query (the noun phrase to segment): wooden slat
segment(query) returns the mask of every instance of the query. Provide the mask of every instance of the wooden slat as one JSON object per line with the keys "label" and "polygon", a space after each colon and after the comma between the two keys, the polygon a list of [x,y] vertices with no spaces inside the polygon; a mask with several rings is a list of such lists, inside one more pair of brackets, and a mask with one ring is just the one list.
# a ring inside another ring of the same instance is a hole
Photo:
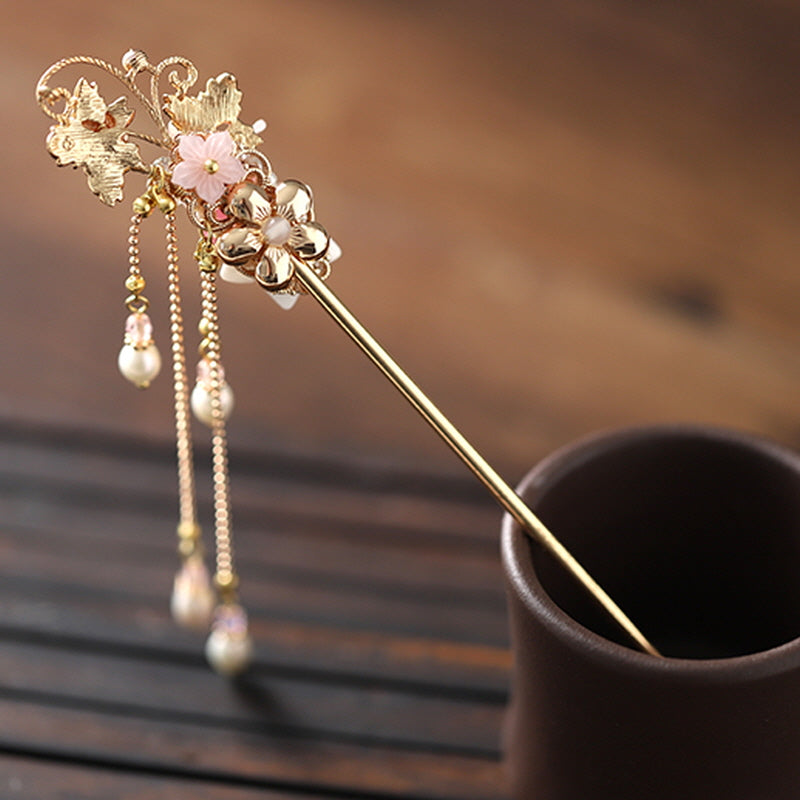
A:
{"label": "wooden slat", "polygon": [[[469,543],[443,542],[434,536],[403,535],[391,527],[375,524],[359,536],[352,527],[339,524],[335,519],[315,523],[302,519],[276,518],[264,513],[259,524],[253,519],[240,519],[241,513],[236,516],[237,547],[242,563],[252,565],[257,572],[293,574],[300,583],[317,577],[319,583],[337,581],[363,586],[384,594],[416,588],[445,597],[495,601],[502,591],[497,548],[472,547]],[[35,497],[40,490],[4,484],[0,477],[0,512],[6,527],[17,527],[21,538],[39,539],[55,553],[116,552],[119,559],[136,563],[170,559],[176,551],[172,509],[160,514],[145,506],[128,509],[76,506],[69,497],[43,504]]]}
{"label": "wooden slat", "polygon": [[387,741],[406,749],[424,749],[496,755],[503,705],[465,698],[443,698],[411,689],[391,689],[328,677],[322,667],[317,675],[272,674],[255,666],[234,692],[198,659],[194,664],[168,663],[95,652],[88,659],[84,653],[68,648],[5,641],[0,656],[0,693],[62,697],[77,705],[130,709],[130,713],[167,719],[187,717],[197,719],[200,724],[246,730],[266,729],[327,740]]}
{"label": "wooden slat", "polygon": [[[511,656],[506,648],[393,634],[382,631],[356,631],[337,626],[276,620],[259,615],[250,618],[256,642],[256,659],[263,669],[304,673],[323,671],[372,684],[422,686],[429,694],[483,696],[500,705],[506,696]],[[0,588],[0,606],[3,612],[0,634],[5,638],[22,641],[64,638],[85,650],[133,651],[169,660],[198,661],[202,638],[178,629],[165,610],[165,598],[82,594],[72,585],[4,579]]]}
{"label": "wooden slat", "polygon": [[198,780],[187,776],[149,775],[110,766],[72,762],[54,763],[45,759],[0,754],[0,793],[9,800],[85,800],[171,800],[322,800],[318,794],[288,792],[226,786],[219,782]]}
{"label": "wooden slat", "polygon": [[[366,491],[357,485],[342,485],[335,481],[303,480],[295,476],[291,480],[251,471],[237,472],[233,456],[233,489],[238,514],[246,521],[254,518],[299,519],[364,534],[385,527],[395,536],[417,534],[431,540],[438,535],[443,539],[478,540],[493,546],[499,527],[500,513],[493,504],[483,501],[483,493],[478,493],[478,502],[468,503],[462,498],[451,500],[444,496],[430,499],[402,486]],[[33,481],[58,484],[50,488],[102,507],[148,508],[166,511],[175,507],[175,474],[170,447],[166,446],[153,457],[137,457],[136,453],[105,451],[87,444],[55,448],[52,443],[23,442],[0,438],[0,476],[7,485],[18,486]],[[207,496],[208,477],[203,462],[198,463],[199,491]]]}
{"label": "wooden slat", "polygon": [[[333,622],[354,630],[378,630],[494,646],[505,646],[504,600],[496,544],[485,548],[478,543],[489,539],[473,509],[453,501],[443,502],[458,528],[440,534],[427,528],[428,508],[441,512],[433,500],[423,500],[410,522],[407,514],[418,499],[406,495],[401,506],[384,505],[378,519],[360,527],[348,514],[348,508],[383,504],[383,499],[343,490],[335,508],[321,503],[316,522],[303,517],[309,504],[316,506],[318,487],[302,492],[292,483],[293,498],[277,515],[268,502],[237,503],[238,551],[249,605],[269,619],[301,621],[313,625]],[[0,476],[0,508],[7,525],[20,527],[6,535],[22,539],[22,546],[8,547],[7,570],[16,577],[57,574],[60,580],[96,590],[140,592],[151,599],[163,596],[174,568],[172,521],[160,511],[165,478],[172,482],[172,466],[169,459],[139,460],[74,447],[49,459],[46,447],[6,441],[0,449],[15,470],[13,475]],[[252,519],[259,519],[259,530],[253,530]],[[39,502],[42,491],[50,500]],[[461,526],[468,519],[472,528]]]}
{"label": "wooden slat", "polygon": [[211,776],[225,784],[245,780],[260,788],[293,787],[343,798],[354,797],[443,800],[499,800],[503,795],[502,766],[495,760],[412,752],[280,736],[276,734],[227,730],[153,718],[143,719],[112,713],[24,701],[0,700],[0,752],[11,742],[14,748],[48,752],[60,760],[72,760],[77,757],[99,763],[110,763],[147,773],[180,773],[201,779]]}
{"label": "wooden slat", "polygon": [[[391,564],[393,547],[385,554],[366,541],[357,557],[365,572],[363,577],[336,574],[316,567],[314,537],[307,544],[308,567],[297,562],[292,568],[271,564],[266,558],[258,561],[240,558],[244,597],[254,609],[279,618],[315,622],[339,620],[339,624],[356,629],[382,629],[406,634],[413,632],[438,638],[454,638],[481,644],[502,645],[506,640],[503,601],[496,554],[490,564],[497,584],[493,591],[437,585],[434,572],[429,572],[427,585],[417,579],[404,581]],[[112,538],[105,543],[73,537],[65,538],[64,533],[22,529],[8,533],[6,567],[15,576],[58,575],[62,581],[113,592],[140,591],[152,598],[162,596],[170,584],[176,561],[168,548],[157,554],[140,552],[129,546],[116,553]],[[435,555],[442,570],[458,574],[461,554],[455,547]],[[11,548],[10,539],[19,536],[24,545]],[[426,559],[426,547],[418,548],[420,560]],[[299,533],[295,532],[292,538],[297,545]],[[93,525],[89,514],[85,525]],[[473,572],[467,564],[465,576]]]}
{"label": "wooden slat", "polygon": [[[260,657],[268,664],[307,670],[324,660],[329,668],[376,679],[430,681],[445,691],[450,687],[504,696],[509,662],[498,557],[459,547],[380,535],[380,525],[363,536],[296,523],[256,532],[242,526],[237,539]],[[142,506],[120,507],[111,496],[109,507],[88,509],[69,492],[79,466],[67,475],[50,465],[44,485],[29,475],[21,489],[0,485],[0,509],[5,525],[0,531],[0,573],[6,576],[0,588],[6,630],[67,634],[79,640],[197,654],[198,640],[177,631],[166,613],[166,597],[175,563],[171,520]],[[68,463],[81,463],[80,451]]]}

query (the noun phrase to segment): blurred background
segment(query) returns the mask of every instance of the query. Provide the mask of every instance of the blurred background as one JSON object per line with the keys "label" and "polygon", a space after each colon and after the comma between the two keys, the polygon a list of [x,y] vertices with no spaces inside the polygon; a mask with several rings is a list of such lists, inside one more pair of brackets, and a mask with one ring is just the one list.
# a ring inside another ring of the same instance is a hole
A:
{"label": "blurred background", "polygon": [[[334,290],[494,465],[514,481],[545,452],[597,428],[684,419],[764,432],[792,445],[800,443],[800,398],[798,168],[800,5],[786,0],[676,3],[570,0],[527,2],[329,0],[105,3],[79,1],[18,4],[0,29],[3,93],[1,136],[3,277],[0,305],[4,346],[0,352],[0,417],[5,423],[118,433],[168,441],[172,431],[170,382],[166,370],[150,390],[139,394],[119,376],[115,363],[123,328],[129,202],[142,190],[142,176],[127,175],[124,203],[110,210],[90,194],[82,173],[56,168],[43,146],[49,123],[34,102],[35,81],[51,63],[66,55],[91,54],[116,63],[130,46],[144,49],[154,62],[176,53],[194,60],[204,81],[224,70],[235,74],[244,93],[242,120],[267,119],[264,149],[281,178],[295,177],[313,185],[318,217],[345,250],[329,282]],[[234,446],[336,455],[461,475],[454,458],[309,298],[285,313],[256,288],[226,285],[222,289],[223,354],[238,406],[230,426]],[[143,266],[162,355],[168,355],[162,223],[155,216],[142,226]],[[192,228],[180,220],[188,321],[197,318]],[[107,101],[124,92],[113,81],[82,67],[62,72],[56,85],[71,87],[81,74],[97,79]]]}

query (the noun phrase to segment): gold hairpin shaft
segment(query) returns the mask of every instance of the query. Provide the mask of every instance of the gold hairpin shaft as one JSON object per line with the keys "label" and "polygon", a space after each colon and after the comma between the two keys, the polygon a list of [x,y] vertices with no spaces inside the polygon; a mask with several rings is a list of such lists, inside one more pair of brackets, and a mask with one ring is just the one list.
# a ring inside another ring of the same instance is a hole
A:
{"label": "gold hairpin shaft", "polygon": [[295,276],[305,289],[341,327],[489,490],[499,503],[522,527],[525,532],[549,551],[605,610],[643,652],[656,656],[661,655],[629,618],[523,501],[453,425],[328,287],[307,264],[296,262]]}

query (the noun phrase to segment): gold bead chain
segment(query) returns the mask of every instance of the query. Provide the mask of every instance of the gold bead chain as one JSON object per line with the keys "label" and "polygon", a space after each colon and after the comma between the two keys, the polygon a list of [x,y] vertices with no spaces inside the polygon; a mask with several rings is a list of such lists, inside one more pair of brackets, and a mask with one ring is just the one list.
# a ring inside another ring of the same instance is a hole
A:
{"label": "gold bead chain", "polygon": [[145,287],[145,281],[141,273],[140,262],[140,249],[139,245],[140,227],[143,218],[139,213],[134,213],[131,218],[131,223],[129,228],[128,247],[129,275],[125,282],[125,287],[130,293],[125,302],[127,309],[132,313],[144,313],[149,306],[149,301],[141,294]]}
{"label": "gold bead chain", "polygon": [[226,424],[221,395],[223,383],[221,372],[219,322],[217,301],[216,272],[201,270],[202,325],[205,333],[203,349],[209,364],[210,404],[212,423],[212,452],[213,494],[216,548],[216,572],[214,579],[222,602],[235,603],[238,580],[234,570],[233,547],[232,540]]}
{"label": "gold bead chain", "polygon": [[179,518],[178,531],[182,556],[186,557],[194,553],[201,535],[197,520],[189,396],[178,258],[178,248],[174,212],[165,214],[169,311],[174,392],[174,404],[179,495]]}

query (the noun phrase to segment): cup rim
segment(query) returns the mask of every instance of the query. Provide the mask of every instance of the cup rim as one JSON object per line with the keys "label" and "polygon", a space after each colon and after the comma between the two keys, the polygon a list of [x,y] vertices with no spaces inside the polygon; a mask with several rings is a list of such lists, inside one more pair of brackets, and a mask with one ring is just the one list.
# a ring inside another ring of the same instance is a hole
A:
{"label": "cup rim", "polygon": [[[711,659],[691,659],[683,657],[656,657],[609,640],[585,627],[562,610],[551,598],[539,581],[534,568],[530,540],[510,514],[505,513],[502,520],[501,550],[503,565],[509,587],[549,633],[567,647],[581,651],[582,657],[620,669],[655,671],[684,678],[693,676],[725,682],[742,677],[759,678],[800,668],[800,636],[769,649],[746,655]],[[523,498],[531,490],[542,491],[559,478],[595,457],[601,451],[627,446],[638,441],[666,438],[734,444],[786,464],[800,473],[800,456],[779,444],[759,435],[718,427],[689,424],[656,424],[605,430],[580,439],[559,449],[538,463],[520,482],[516,490]]]}

